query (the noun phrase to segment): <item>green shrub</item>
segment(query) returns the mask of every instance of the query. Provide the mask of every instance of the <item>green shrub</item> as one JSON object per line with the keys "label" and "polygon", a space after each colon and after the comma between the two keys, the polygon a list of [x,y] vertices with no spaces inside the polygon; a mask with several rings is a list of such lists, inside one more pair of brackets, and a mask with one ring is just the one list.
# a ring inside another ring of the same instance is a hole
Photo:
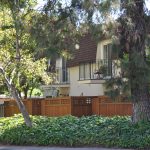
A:
{"label": "green shrub", "polygon": [[141,122],[133,125],[131,122],[130,117],[121,117],[117,116],[112,118],[96,116],[83,117],[79,118],[71,116],[57,117],[31,116],[33,123],[33,127],[31,128],[27,127],[24,123],[23,117],[19,114],[12,117],[4,118],[0,118],[0,143],[8,144],[25,145],[57,145],[62,146],[60,145],[67,146],[100,146],[111,147],[134,148],[150,148],[150,122]]}

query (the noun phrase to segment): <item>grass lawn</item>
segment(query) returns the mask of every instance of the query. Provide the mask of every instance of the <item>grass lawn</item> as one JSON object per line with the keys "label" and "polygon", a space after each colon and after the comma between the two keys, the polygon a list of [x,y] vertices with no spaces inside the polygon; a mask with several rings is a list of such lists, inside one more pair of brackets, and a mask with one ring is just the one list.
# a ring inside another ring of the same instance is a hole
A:
{"label": "grass lawn", "polygon": [[6,144],[25,145],[37,145],[68,146],[98,146],[109,147],[132,148],[150,148],[150,122],[142,122],[133,125],[131,122],[130,117],[119,117],[119,116],[111,118],[105,117],[96,116],[84,117],[79,118],[71,116],[59,117],[51,117],[35,116],[31,116],[33,123],[33,127],[31,128],[25,126],[23,118],[20,114],[12,117],[0,118],[0,143]]}

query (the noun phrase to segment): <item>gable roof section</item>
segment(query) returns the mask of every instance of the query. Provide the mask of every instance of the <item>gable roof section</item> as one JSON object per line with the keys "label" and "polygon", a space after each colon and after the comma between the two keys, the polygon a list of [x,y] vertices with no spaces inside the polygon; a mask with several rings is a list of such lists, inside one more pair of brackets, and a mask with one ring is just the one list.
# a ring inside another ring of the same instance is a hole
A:
{"label": "gable roof section", "polygon": [[96,60],[97,44],[91,37],[89,34],[87,35],[86,35],[79,40],[79,47],[80,47],[79,49],[74,51],[73,55],[73,59],[72,59],[68,61],[67,62],[67,66],[70,67],[76,66],[80,64],[80,63],[93,62],[91,61],[95,62]]}

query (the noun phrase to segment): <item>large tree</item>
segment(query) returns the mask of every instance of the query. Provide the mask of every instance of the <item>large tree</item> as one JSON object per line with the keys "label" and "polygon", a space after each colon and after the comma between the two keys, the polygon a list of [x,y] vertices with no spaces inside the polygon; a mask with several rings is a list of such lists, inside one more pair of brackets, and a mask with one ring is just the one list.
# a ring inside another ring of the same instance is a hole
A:
{"label": "large tree", "polygon": [[6,84],[9,91],[12,97],[15,99],[18,106],[24,118],[26,125],[30,127],[32,126],[32,123],[29,117],[29,115],[22,101],[20,96],[19,91],[26,90],[32,80],[34,78],[38,79],[40,77],[44,77],[48,82],[48,76],[46,73],[46,63],[45,59],[37,60],[35,58],[33,53],[32,53],[36,47],[36,45],[34,41],[31,37],[29,31],[30,26],[30,22],[29,21],[33,12],[32,9],[32,2],[34,1],[12,0],[14,1],[10,0],[4,1],[6,0],[1,0],[0,3],[1,4],[0,9],[0,14],[1,18],[0,19],[1,23],[0,34],[1,32],[0,39],[0,69],[1,81]]}
{"label": "large tree", "polygon": [[148,38],[150,28],[150,17],[145,7],[145,1],[143,0],[132,0],[128,1],[122,1],[121,5],[123,13],[120,18],[119,21],[120,24],[119,29],[119,36],[121,48],[123,55],[127,54],[128,56],[128,75],[131,91],[131,96],[133,103],[133,122],[137,122],[141,120],[146,120],[150,121],[150,93],[149,89],[150,75],[150,70],[149,59],[147,58],[146,51],[146,41]]}
{"label": "large tree", "polygon": [[[21,50],[20,42],[22,30],[23,29],[21,15],[22,17],[21,7],[23,11],[24,9],[25,11],[24,6],[26,6],[26,5],[25,1],[14,0],[12,1],[8,0],[6,1],[2,0],[0,1],[1,7],[1,11],[3,14],[3,18],[1,26],[1,30],[12,29],[12,32],[8,31],[10,32],[13,39],[13,45],[12,42],[9,42],[9,38],[6,34],[7,32],[4,33],[1,38],[1,59],[0,64],[1,64],[0,68],[0,72],[3,78],[3,80],[7,86],[11,94],[16,101],[17,104],[20,110],[23,115],[26,125],[30,127],[32,126],[32,122],[31,121],[28,113],[24,105],[19,96],[19,94],[15,84],[15,79],[18,77],[19,73],[19,69],[21,68],[20,63],[21,57],[21,53],[20,48]],[[6,13],[8,12],[11,17],[11,19],[9,19],[9,22],[5,17],[5,13]],[[7,71],[7,69],[11,64],[11,68],[9,69],[10,73],[10,75]]]}
{"label": "large tree", "polygon": [[97,0],[90,1],[83,0],[82,2],[77,0],[72,0],[72,4],[78,9],[81,9],[83,14],[86,16],[83,21],[87,22],[91,28],[93,33],[97,39],[101,39],[98,37],[108,37],[106,36],[112,37],[114,42],[113,45],[117,44],[117,47],[119,47],[119,56],[120,62],[124,62],[121,66],[128,66],[126,67],[122,67],[126,70],[122,70],[125,72],[124,76],[121,72],[121,78],[125,80],[121,82],[121,79],[112,79],[115,81],[119,81],[120,85],[123,83],[128,83],[129,90],[131,95],[131,99],[133,103],[133,122],[137,122],[141,120],[150,120],[150,93],[149,89],[150,79],[150,71],[149,58],[146,53],[148,44],[148,40],[150,32],[150,14],[146,8],[145,3],[146,0],[103,0],[105,1]]}

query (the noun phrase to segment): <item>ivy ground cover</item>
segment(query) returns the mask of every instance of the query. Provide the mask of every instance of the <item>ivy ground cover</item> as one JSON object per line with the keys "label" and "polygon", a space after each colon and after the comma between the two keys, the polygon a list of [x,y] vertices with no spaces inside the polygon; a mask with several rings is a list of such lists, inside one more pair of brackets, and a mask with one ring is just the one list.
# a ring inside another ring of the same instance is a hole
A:
{"label": "ivy ground cover", "polygon": [[118,116],[110,118],[106,117],[96,116],[83,117],[79,118],[71,116],[57,117],[32,116],[31,117],[33,124],[32,128],[27,127],[24,123],[23,117],[19,114],[12,117],[0,118],[0,143],[3,144],[26,145],[40,145],[63,146],[94,146],[109,147],[132,148],[150,148],[150,122],[140,122],[136,124],[132,124],[130,117],[120,117]]}

